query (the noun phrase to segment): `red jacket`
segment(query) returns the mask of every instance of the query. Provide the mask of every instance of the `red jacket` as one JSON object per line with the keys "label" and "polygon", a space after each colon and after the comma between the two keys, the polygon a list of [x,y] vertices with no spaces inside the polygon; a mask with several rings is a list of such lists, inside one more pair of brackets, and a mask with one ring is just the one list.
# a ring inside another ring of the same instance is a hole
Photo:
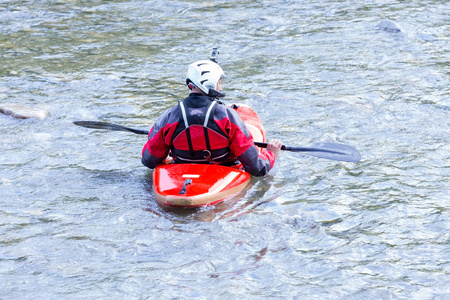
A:
{"label": "red jacket", "polygon": [[[152,169],[165,160],[169,152],[177,163],[189,162],[200,163],[226,163],[238,159],[243,165],[246,171],[255,176],[263,176],[272,168],[276,158],[271,151],[264,150],[260,153],[253,143],[253,138],[241,118],[235,110],[218,103],[211,98],[202,94],[192,93],[182,103],[167,110],[160,116],[152,128],[142,152],[142,163]],[[213,103],[208,120],[205,122],[208,110]],[[186,120],[188,124],[188,130],[186,130]],[[185,112],[183,118],[183,107]]]}

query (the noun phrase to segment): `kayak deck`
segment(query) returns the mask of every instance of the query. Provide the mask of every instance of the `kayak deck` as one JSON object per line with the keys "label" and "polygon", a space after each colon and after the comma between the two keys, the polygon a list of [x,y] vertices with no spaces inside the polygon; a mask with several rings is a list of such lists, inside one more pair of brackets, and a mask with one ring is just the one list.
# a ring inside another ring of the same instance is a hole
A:
{"label": "kayak deck", "polygon": [[249,173],[237,168],[218,165],[202,164],[167,164],[156,168],[153,174],[154,191],[157,201],[166,206],[193,207],[209,205],[213,205],[240,192],[248,183],[251,177]]}

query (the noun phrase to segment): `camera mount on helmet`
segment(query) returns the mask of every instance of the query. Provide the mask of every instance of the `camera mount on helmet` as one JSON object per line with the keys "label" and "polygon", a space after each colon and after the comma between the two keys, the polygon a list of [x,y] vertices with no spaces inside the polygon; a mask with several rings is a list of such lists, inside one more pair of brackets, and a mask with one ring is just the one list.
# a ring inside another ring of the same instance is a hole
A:
{"label": "camera mount on helmet", "polygon": [[220,53],[220,50],[216,47],[214,47],[210,56],[210,60],[218,64],[217,60]]}

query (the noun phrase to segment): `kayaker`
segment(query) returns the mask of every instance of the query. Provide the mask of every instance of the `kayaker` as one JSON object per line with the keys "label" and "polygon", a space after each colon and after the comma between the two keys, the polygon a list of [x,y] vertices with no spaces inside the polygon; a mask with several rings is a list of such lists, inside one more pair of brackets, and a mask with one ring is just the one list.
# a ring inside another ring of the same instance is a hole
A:
{"label": "kayaker", "polygon": [[214,60],[200,60],[189,65],[186,79],[186,83],[191,92],[189,96],[175,106],[165,111],[158,119],[150,131],[147,142],[142,150],[142,163],[152,169],[165,160],[169,154],[178,163],[208,163],[230,165],[240,162],[247,172],[255,176],[264,176],[272,168],[283,144],[278,140],[273,140],[268,143],[267,148],[260,152],[253,142],[253,138],[243,121],[235,110],[222,104],[217,98],[226,96],[222,91],[222,80],[224,73],[222,69]]}

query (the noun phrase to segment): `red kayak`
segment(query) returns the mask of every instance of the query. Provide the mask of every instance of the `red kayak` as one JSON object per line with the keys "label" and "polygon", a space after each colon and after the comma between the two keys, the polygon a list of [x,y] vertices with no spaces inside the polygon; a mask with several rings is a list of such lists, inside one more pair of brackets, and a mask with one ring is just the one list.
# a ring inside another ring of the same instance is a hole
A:
{"label": "red kayak", "polygon": [[[158,202],[165,206],[186,207],[198,207],[216,204],[237,194],[243,190],[250,181],[251,175],[244,170],[242,165],[238,165],[230,167],[221,165],[203,164],[176,164],[170,163],[160,165],[156,167],[153,173],[153,186],[155,195]],[[231,106],[237,111],[251,133],[255,141],[260,142],[265,142],[266,138],[264,128],[257,114],[249,107],[245,105]]]}

